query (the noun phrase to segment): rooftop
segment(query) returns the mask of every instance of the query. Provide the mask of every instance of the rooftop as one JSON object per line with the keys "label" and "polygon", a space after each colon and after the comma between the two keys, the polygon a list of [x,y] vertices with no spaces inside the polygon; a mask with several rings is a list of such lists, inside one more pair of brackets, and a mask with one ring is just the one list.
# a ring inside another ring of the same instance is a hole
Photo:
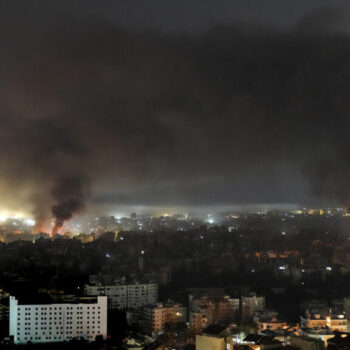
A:
{"label": "rooftop", "polygon": [[54,301],[53,301],[45,295],[44,296],[38,295],[39,296],[34,296],[26,298],[24,297],[18,299],[16,298],[18,301],[18,305],[44,305],[63,304],[94,304],[98,302],[98,297],[77,297],[73,300],[58,299]]}
{"label": "rooftop", "polygon": [[273,335],[269,336],[267,336],[256,334],[248,334],[244,340],[243,340],[244,342],[253,343],[259,345],[277,344],[280,343],[279,341],[275,340]]}
{"label": "rooftop", "polygon": [[213,336],[220,337],[222,334],[227,328],[226,326],[212,325],[210,325],[202,331],[202,334]]}

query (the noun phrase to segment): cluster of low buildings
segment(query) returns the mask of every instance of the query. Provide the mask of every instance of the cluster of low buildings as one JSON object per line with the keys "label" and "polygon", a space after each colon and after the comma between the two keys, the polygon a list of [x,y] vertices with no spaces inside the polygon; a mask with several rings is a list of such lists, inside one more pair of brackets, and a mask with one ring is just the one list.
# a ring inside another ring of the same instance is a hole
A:
{"label": "cluster of low buildings", "polygon": [[179,302],[169,301],[162,303],[158,301],[158,284],[154,282],[128,281],[124,279],[120,279],[109,285],[98,283],[85,285],[84,297],[77,297],[54,290],[48,291],[49,302],[44,302],[40,299],[35,302],[18,299],[10,295],[9,312],[10,336],[15,344],[69,341],[75,338],[83,338],[90,341],[95,340],[98,335],[105,340],[107,336],[107,311],[120,310],[127,311],[131,318],[131,322],[136,323],[142,332],[155,336],[164,333],[169,325],[182,324],[198,333],[210,325],[227,324],[232,323],[240,317],[240,310],[245,320],[264,307],[265,299],[253,293],[240,298],[232,298],[219,292],[214,289],[210,292],[202,290],[191,290],[189,296],[188,307]]}
{"label": "cluster of low buildings", "polygon": [[343,350],[350,349],[350,333],[348,333],[348,320],[350,317],[350,302],[349,298],[327,302],[323,300],[310,300],[302,303],[301,308],[300,322],[296,324],[291,324],[280,318],[277,312],[265,308],[265,301],[263,297],[259,297],[253,294],[241,297],[240,303],[241,321],[246,320],[253,320],[255,327],[255,333],[244,334],[236,325],[226,325],[222,322],[215,324],[207,325],[207,327],[197,331],[196,342],[196,350],[228,350],[232,349],[249,350],[267,350],[271,349],[300,350],[342,349]]}
{"label": "cluster of low buildings", "polygon": [[[242,287],[242,281],[236,281],[235,277],[250,278],[268,273],[274,281],[279,281],[278,288],[272,288],[269,282],[261,282],[260,290],[270,290],[275,295],[285,293],[290,285],[298,285],[299,291],[308,290],[303,295],[312,295],[316,298],[323,294],[314,293],[313,277],[322,282],[335,275],[345,279],[347,273],[334,263],[341,261],[344,251],[330,241],[328,231],[307,240],[310,244],[299,244],[297,239],[284,231],[261,239],[261,231],[237,232],[223,230],[219,236],[210,223],[209,227],[179,234],[173,232],[144,234],[141,229],[136,232],[104,232],[98,240],[90,234],[72,238],[69,233],[54,240],[44,239],[17,241],[9,244],[0,242],[0,262],[3,266],[2,279],[15,289],[9,302],[9,293],[0,289],[0,320],[10,321],[10,336],[15,344],[58,342],[79,338],[93,341],[97,338],[107,339],[107,315],[117,310],[126,312],[128,324],[136,327],[140,333],[161,342],[161,336],[176,328],[176,333],[186,332],[201,336],[197,346],[199,350],[208,338],[218,338],[225,348],[238,347],[242,350],[263,348],[292,347],[309,350],[317,350],[316,346],[331,347],[347,341],[348,320],[350,316],[350,298],[328,302],[317,300],[305,302],[301,306],[299,323],[290,324],[277,311],[268,309],[264,296],[251,292],[246,288],[228,284],[227,289],[213,288],[187,288],[195,277],[194,285],[215,285],[215,281],[221,281],[223,287],[228,279]],[[68,275],[72,276],[67,290],[78,291],[79,297],[50,289],[50,301],[23,300],[20,293],[21,285],[28,285],[40,279],[39,273],[49,277],[44,288],[62,288],[62,276]],[[283,243],[287,239],[295,243],[295,249],[286,250]],[[131,337],[128,342],[142,348],[142,342]],[[173,348],[178,349],[188,341],[184,336]],[[132,217],[127,221],[139,226],[139,217]],[[331,250],[330,258],[323,258],[323,249]],[[172,219],[158,219],[165,228]],[[177,225],[187,220],[176,218]],[[159,286],[165,293],[159,297]],[[345,295],[339,289],[334,295]],[[176,293],[184,291],[184,295],[180,298]],[[322,258],[313,259],[318,253]],[[222,341],[222,334],[229,338]],[[267,238],[271,242],[265,246]],[[239,270],[240,274],[231,274]]]}
{"label": "cluster of low buildings", "polygon": [[336,333],[331,336],[326,344],[321,340],[305,336],[291,336],[288,344],[283,343],[273,336],[262,335],[254,333],[246,335],[244,338],[238,341],[233,337],[234,331],[232,329],[219,326],[211,326],[196,336],[196,350],[280,350],[323,350],[327,348],[331,350],[345,350],[350,348],[350,333]]}
{"label": "cluster of low buildings", "polygon": [[190,290],[189,299],[189,325],[197,331],[202,330],[213,324],[227,324],[236,322],[240,320],[244,322],[252,320],[254,315],[257,311],[265,309],[265,297],[261,296],[258,296],[253,292],[245,294],[240,297],[232,297],[223,293],[221,289],[201,290]]}
{"label": "cluster of low buildings", "polygon": [[[192,329],[196,336],[195,340],[196,350],[262,350],[279,349],[292,350],[296,349],[305,350],[338,349],[341,343],[343,350],[350,344],[350,337],[348,333],[348,321],[350,306],[350,298],[328,302],[317,300],[310,300],[302,304],[299,324],[290,324],[281,318],[277,312],[266,308],[265,297],[252,292],[242,294],[239,298],[227,295],[220,289],[188,289],[188,305],[172,301],[158,302],[158,284],[153,282],[119,279],[108,285],[96,282],[85,285],[84,296],[67,295],[58,291],[49,291],[50,302],[21,300],[9,295],[9,334],[12,342],[16,344],[61,342],[83,337],[86,341],[107,340],[107,324],[108,310],[124,310],[131,314],[138,325],[140,333],[147,334],[154,341],[171,330],[172,326],[182,324],[184,329]],[[143,342],[130,337],[124,346],[144,348]],[[254,324],[255,332],[246,334],[239,328],[245,324]]]}

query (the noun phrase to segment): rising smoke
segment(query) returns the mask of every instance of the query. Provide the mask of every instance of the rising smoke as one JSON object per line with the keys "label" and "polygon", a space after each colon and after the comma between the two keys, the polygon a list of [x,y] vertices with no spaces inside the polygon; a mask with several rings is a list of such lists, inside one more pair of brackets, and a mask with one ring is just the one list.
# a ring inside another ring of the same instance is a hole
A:
{"label": "rising smoke", "polygon": [[[120,28],[109,20],[50,10],[49,4],[45,10],[29,11],[18,21],[18,8],[0,5],[0,118],[0,193],[5,201],[15,197],[19,206],[34,205],[34,213],[39,223],[55,216],[57,231],[63,222],[89,205],[205,205],[274,202],[308,203],[313,201],[349,204],[349,168],[350,62],[350,39],[345,11],[321,11],[307,16],[294,27],[287,30],[263,27],[257,24],[230,25],[192,34],[174,34],[151,30],[145,32]],[[88,183],[81,174],[89,174],[98,204],[89,198]]]}
{"label": "rising smoke", "polygon": [[55,202],[51,208],[52,214],[55,219],[55,223],[54,227],[52,231],[52,236],[56,235],[62,227],[65,221],[71,219],[74,214],[79,214],[85,211],[85,201],[88,194],[89,184],[88,180],[82,176],[77,177],[61,178],[57,180],[56,184],[51,193],[53,198]]}

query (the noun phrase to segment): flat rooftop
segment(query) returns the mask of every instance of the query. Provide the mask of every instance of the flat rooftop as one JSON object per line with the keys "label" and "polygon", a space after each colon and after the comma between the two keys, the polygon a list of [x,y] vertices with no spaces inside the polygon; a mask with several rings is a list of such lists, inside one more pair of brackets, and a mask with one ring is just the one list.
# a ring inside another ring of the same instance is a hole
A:
{"label": "flat rooftop", "polygon": [[37,296],[32,296],[16,298],[18,302],[18,305],[42,305],[63,304],[93,304],[97,303],[98,298],[96,297],[77,297],[72,300],[73,299],[63,299],[65,298],[54,300],[46,295],[41,296],[39,295]]}

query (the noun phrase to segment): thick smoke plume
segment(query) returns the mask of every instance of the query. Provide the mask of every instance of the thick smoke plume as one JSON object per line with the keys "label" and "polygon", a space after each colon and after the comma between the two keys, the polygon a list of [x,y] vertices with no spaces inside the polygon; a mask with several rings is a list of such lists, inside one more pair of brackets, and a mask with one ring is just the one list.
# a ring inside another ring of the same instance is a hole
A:
{"label": "thick smoke plume", "polygon": [[[267,28],[255,23],[241,25],[233,24],[190,34],[163,33],[156,30],[141,31],[122,28],[111,20],[95,18],[91,12],[84,14],[43,5],[19,12],[17,6],[0,4],[0,195],[15,206],[31,209],[39,222],[47,221],[53,214],[56,219],[56,230],[73,215],[85,207],[129,205],[202,205],[288,202],[349,205],[349,194],[350,36],[346,10],[324,10],[305,16],[296,26],[286,29]],[[90,174],[94,198],[89,198],[85,180],[80,174]]]}
{"label": "thick smoke plume", "polygon": [[88,190],[88,184],[87,180],[83,177],[71,177],[69,178],[62,178],[57,181],[56,185],[53,189],[51,193],[55,203],[51,208],[52,214],[55,219],[55,224],[51,234],[53,236],[57,234],[62,227],[65,221],[71,219],[74,214],[81,213],[85,211],[85,201]]}

